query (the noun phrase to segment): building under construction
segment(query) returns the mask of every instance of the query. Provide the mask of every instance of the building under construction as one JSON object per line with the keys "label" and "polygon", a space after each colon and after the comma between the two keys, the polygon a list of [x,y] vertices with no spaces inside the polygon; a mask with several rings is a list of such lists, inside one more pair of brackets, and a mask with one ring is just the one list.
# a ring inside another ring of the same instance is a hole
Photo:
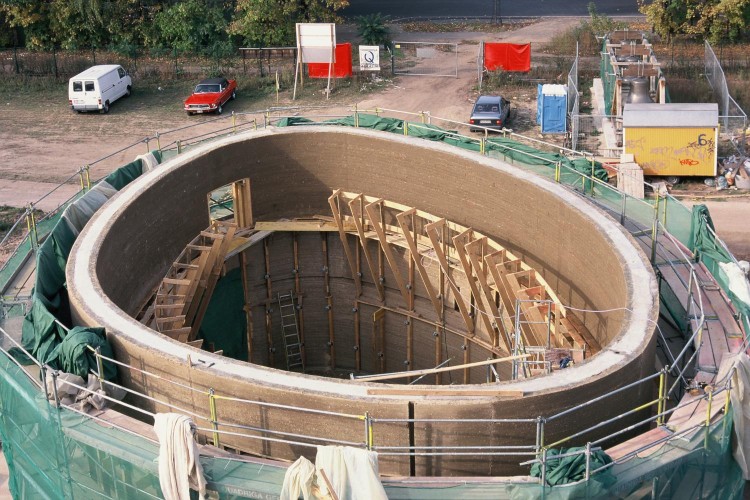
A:
{"label": "building under construction", "polygon": [[[635,200],[608,184],[602,166],[592,159],[509,133],[497,138],[470,138],[428,123],[355,112],[353,116],[325,122],[263,115],[232,116],[231,133],[200,142],[179,140],[116,170],[93,187],[82,169],[82,194],[42,222],[29,211],[26,240],[1,272],[4,305],[2,436],[16,494],[40,491],[52,497],[160,498],[152,423],[156,413],[182,413],[194,420],[209,488],[224,498],[275,498],[288,465],[300,456],[314,457],[318,446],[335,445],[376,451],[381,481],[389,498],[501,498],[573,488],[580,496],[629,495],[642,490],[673,498],[699,487],[722,497],[742,490],[742,474],[729,453],[733,360],[746,349],[747,308],[719,266],[737,266],[706,220],[669,197]],[[565,457],[582,460],[581,476],[560,487],[549,479],[554,466]],[[64,400],[70,386],[78,387],[78,402]],[[64,377],[83,366],[80,383]],[[699,482],[689,471],[704,468]],[[612,461],[597,463],[603,451]]]}

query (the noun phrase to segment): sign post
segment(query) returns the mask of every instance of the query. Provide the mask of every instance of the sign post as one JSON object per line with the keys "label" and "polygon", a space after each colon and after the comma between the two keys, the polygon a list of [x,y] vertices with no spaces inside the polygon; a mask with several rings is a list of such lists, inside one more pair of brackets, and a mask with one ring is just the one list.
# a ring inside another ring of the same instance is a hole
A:
{"label": "sign post", "polygon": [[302,64],[311,63],[327,63],[329,66],[328,83],[326,93],[328,99],[330,97],[331,83],[331,78],[335,61],[336,36],[335,35],[335,24],[331,23],[296,23],[297,55],[297,62],[295,66],[295,79],[293,95],[293,100],[296,100],[296,92],[298,76],[303,80],[303,75],[299,73],[302,68]]}

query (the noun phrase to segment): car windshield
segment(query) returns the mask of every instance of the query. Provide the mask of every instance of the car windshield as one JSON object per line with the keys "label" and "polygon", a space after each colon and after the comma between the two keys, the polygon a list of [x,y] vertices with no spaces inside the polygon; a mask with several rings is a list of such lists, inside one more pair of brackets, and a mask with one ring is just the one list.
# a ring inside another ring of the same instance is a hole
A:
{"label": "car windshield", "polygon": [[477,104],[474,109],[474,113],[499,113],[499,107],[497,103],[492,103],[490,104]]}
{"label": "car windshield", "polygon": [[200,84],[196,86],[194,93],[215,93],[220,92],[220,84]]}

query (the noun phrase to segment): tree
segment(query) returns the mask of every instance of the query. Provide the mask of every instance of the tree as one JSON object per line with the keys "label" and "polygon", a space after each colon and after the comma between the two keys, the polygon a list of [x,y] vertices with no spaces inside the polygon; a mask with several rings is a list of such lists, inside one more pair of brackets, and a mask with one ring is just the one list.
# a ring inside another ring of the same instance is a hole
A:
{"label": "tree", "polygon": [[657,0],[649,3],[645,0],[639,0],[640,10],[653,26],[655,31],[669,41],[677,34],[686,34],[697,35],[714,43],[727,39],[733,41],[738,40],[747,33],[750,22],[750,0]]}
{"label": "tree", "polygon": [[337,20],[336,11],[348,6],[348,0],[238,0],[236,7],[234,19],[229,28],[229,33],[241,36],[246,44],[267,47],[293,45],[295,41],[295,23],[300,22],[333,22]]}
{"label": "tree", "polygon": [[196,0],[187,0],[175,3],[156,15],[154,21],[154,45],[171,48],[185,52],[204,52],[208,48],[220,45],[227,40],[227,23],[221,3]]}
{"label": "tree", "polygon": [[389,42],[390,33],[388,28],[385,24],[388,16],[383,16],[379,13],[370,14],[368,15],[357,17],[357,31],[363,42],[368,45],[387,45]]}

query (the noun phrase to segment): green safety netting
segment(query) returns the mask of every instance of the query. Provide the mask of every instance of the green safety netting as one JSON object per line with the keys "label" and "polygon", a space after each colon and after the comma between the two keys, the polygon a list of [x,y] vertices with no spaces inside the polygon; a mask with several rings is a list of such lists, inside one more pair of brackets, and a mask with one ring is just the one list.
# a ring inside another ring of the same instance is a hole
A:
{"label": "green safety netting", "polygon": [[[94,188],[76,199],[67,209],[74,208],[76,204],[81,204],[81,210],[76,210],[73,224],[62,214],[55,218],[56,223],[36,252],[36,270],[31,309],[24,318],[22,329],[22,345],[39,361],[59,369],[87,377],[88,369],[94,367],[92,354],[84,346],[102,347],[102,353],[110,357],[112,353],[103,331],[95,328],[68,330],[71,323],[65,273],[67,259],[77,237],[77,225],[85,224],[97,209],[117,190],[121,189],[142,174],[142,161],[138,159],[116,170],[104,179],[102,185],[108,187],[100,189]],[[116,369],[105,363],[105,376],[111,380],[116,376]],[[14,350],[17,359],[28,362],[23,355]],[[161,154],[157,151],[153,151],[155,158],[160,162]]]}
{"label": "green safety netting", "polygon": [[199,330],[198,338],[204,339],[204,348],[213,347],[213,350],[223,350],[223,355],[236,359],[246,361],[248,356],[247,337],[247,319],[244,310],[244,294],[242,286],[241,273],[239,268],[235,268],[218,280]]}
{"label": "green safety netting", "polygon": [[[387,118],[365,113],[358,113],[357,115],[317,122],[303,117],[286,117],[279,120],[275,125],[280,127],[319,124],[347,126],[392,132],[429,140],[444,142],[451,145],[475,151],[481,151],[481,145],[479,140],[459,135],[457,131],[444,129],[435,125],[416,122],[410,122],[393,118]],[[488,138],[485,142],[485,151],[490,152],[495,151],[516,162],[532,165],[545,165],[553,168],[559,162],[565,176],[568,170],[587,176],[592,176],[604,182],[608,181],[608,174],[600,162],[593,162],[585,158],[571,159],[558,153],[549,153],[504,137]],[[581,176],[574,176],[577,181]]]}
{"label": "green safety netting", "polygon": [[[586,456],[584,447],[572,447],[570,448],[551,449],[547,451],[547,459],[545,479],[546,483],[551,486],[562,485],[579,481],[585,478],[586,470]],[[589,465],[591,471],[612,463],[612,459],[602,450],[590,452],[590,458]],[[600,483],[605,487],[610,486],[618,481],[609,468],[591,478]],[[531,466],[530,476],[535,477],[542,477],[542,466],[538,462]],[[555,458],[559,455],[570,455],[560,458]]]}

